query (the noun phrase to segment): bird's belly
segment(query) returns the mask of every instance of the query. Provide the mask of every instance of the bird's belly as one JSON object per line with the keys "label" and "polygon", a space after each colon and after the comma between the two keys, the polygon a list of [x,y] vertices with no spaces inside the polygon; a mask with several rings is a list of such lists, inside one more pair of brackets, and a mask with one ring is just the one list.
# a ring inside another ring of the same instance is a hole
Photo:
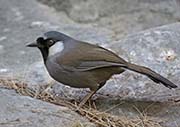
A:
{"label": "bird's belly", "polygon": [[96,89],[98,87],[98,83],[93,79],[92,78],[90,74],[88,73],[90,72],[74,72],[68,71],[63,68],[59,65],[56,64],[56,63],[49,61],[46,62],[46,67],[51,77],[57,81],[64,84],[65,85],[66,85],[77,88],[85,88]]}
{"label": "bird's belly", "polygon": [[59,82],[72,87],[79,88],[89,88],[92,90],[94,90],[98,88],[100,83],[106,82],[111,76],[115,74],[119,74],[125,71],[119,67],[110,67],[95,69],[93,69],[89,71],[70,71],[65,69],[60,65],[53,61],[55,60],[51,59],[46,61],[46,67],[48,71],[52,78]]}

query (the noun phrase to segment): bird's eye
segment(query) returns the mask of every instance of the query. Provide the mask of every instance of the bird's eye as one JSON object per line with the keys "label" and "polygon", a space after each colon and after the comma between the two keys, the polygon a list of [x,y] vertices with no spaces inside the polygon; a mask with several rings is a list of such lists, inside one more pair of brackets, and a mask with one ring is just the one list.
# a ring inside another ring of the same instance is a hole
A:
{"label": "bird's eye", "polygon": [[48,43],[49,46],[52,46],[55,42],[53,40],[49,40]]}

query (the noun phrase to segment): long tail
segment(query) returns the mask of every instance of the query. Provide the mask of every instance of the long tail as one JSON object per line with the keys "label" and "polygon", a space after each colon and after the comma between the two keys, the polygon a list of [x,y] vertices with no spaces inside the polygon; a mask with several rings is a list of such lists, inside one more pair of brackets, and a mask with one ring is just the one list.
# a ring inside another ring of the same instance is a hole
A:
{"label": "long tail", "polygon": [[147,76],[152,80],[157,83],[161,83],[165,86],[171,89],[172,88],[176,88],[177,86],[173,83],[159,74],[146,67],[141,66],[129,63],[128,63],[126,67],[124,68],[126,68],[133,71],[143,74]]}

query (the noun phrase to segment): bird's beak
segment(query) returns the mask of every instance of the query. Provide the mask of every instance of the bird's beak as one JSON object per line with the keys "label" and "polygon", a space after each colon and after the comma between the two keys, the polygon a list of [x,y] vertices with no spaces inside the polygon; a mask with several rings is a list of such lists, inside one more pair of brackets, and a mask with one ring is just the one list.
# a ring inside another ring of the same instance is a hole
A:
{"label": "bird's beak", "polygon": [[25,46],[30,47],[38,47],[37,43],[35,42],[31,43],[29,43]]}

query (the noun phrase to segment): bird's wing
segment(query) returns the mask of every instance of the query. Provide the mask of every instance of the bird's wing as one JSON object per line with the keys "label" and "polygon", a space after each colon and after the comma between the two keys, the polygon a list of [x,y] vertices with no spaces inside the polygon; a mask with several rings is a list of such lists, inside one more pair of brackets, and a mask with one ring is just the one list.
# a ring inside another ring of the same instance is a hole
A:
{"label": "bird's wing", "polygon": [[127,66],[124,64],[116,63],[105,61],[81,61],[79,66],[78,66],[74,68],[76,72],[77,71],[87,71],[100,68],[110,67],[114,66],[125,67]]}
{"label": "bird's wing", "polygon": [[57,59],[58,64],[69,70],[82,71],[86,71],[99,68],[115,66],[119,66],[123,67],[126,66],[126,61],[124,60],[114,53],[104,48],[94,45],[86,43],[80,42],[78,42],[72,49],[71,47],[71,51],[65,51],[61,57]]}

